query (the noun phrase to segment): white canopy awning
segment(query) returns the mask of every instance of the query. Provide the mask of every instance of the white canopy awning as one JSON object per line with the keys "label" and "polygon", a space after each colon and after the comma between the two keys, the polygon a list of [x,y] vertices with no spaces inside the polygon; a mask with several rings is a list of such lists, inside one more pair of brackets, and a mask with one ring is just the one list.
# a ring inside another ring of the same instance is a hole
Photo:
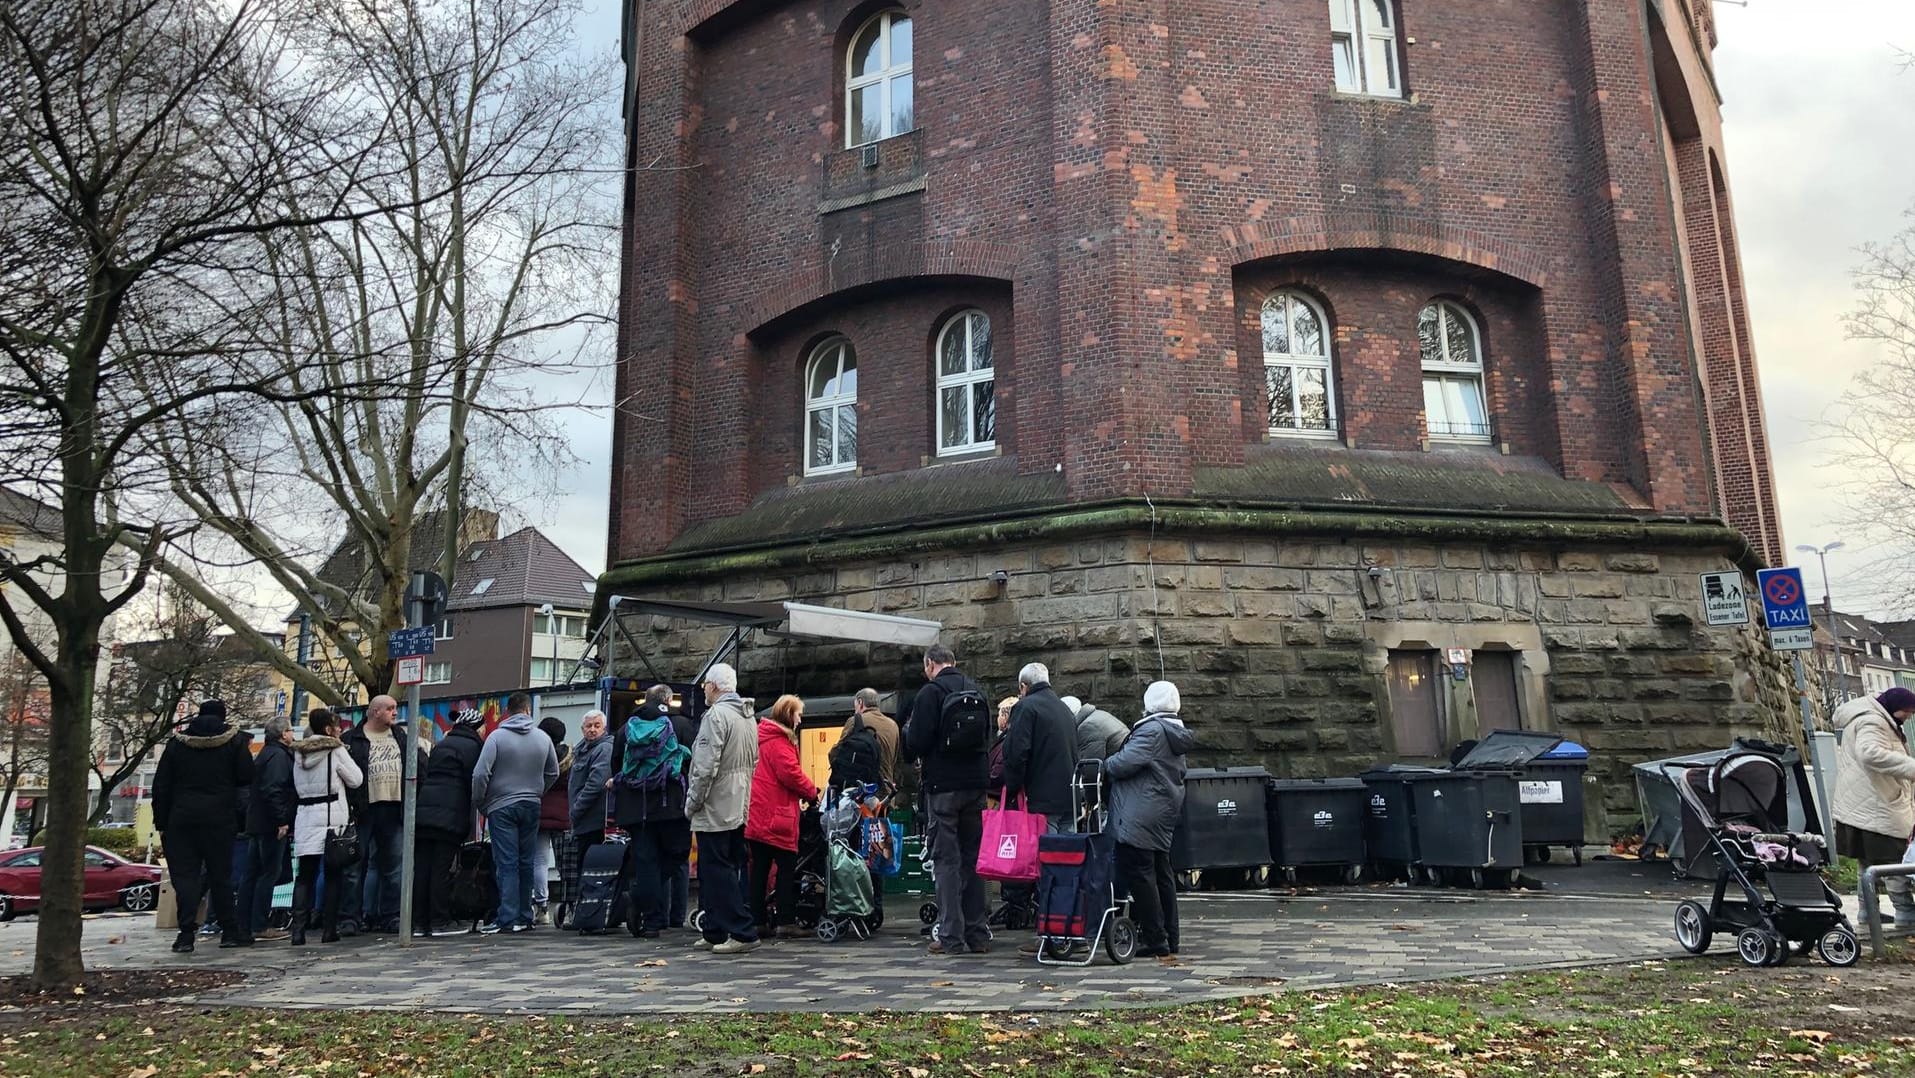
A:
{"label": "white canopy awning", "polygon": [[892,615],[837,609],[787,601],[783,606],[788,618],[784,631],[792,635],[841,640],[923,647],[937,643],[942,629],[941,622]]}

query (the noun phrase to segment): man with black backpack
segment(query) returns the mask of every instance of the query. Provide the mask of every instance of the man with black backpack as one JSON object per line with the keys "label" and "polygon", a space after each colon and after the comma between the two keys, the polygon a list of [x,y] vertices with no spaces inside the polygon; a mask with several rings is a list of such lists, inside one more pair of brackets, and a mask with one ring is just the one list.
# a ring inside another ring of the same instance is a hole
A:
{"label": "man with black backpack", "polygon": [[992,712],[977,684],[958,670],[952,650],[940,644],[928,648],[923,659],[927,683],[918,693],[904,735],[906,755],[921,762],[929,848],[939,914],[936,938],[929,949],[931,954],[983,954],[989,949],[985,887],[976,872],[988,778],[988,756],[993,726]]}

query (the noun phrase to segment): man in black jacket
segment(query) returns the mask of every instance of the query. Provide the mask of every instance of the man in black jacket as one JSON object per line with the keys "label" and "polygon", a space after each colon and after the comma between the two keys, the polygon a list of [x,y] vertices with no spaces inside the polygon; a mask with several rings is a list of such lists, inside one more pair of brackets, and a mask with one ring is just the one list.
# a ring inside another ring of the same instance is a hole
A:
{"label": "man in black jacket", "polygon": [[247,745],[227,723],[223,701],[203,701],[195,718],[168,742],[156,770],[152,797],[153,825],[160,833],[176,897],[179,932],[172,949],[176,953],[192,953],[200,901],[210,892],[214,915],[226,929],[220,947],[246,946],[247,940],[233,930],[237,924],[231,880],[231,864],[237,821],[234,814],[240,788],[253,782],[253,761]]}
{"label": "man in black jacket", "polygon": [[413,925],[409,926],[415,938],[424,938],[451,926],[450,879],[455,856],[475,831],[476,817],[471,797],[471,781],[482,747],[483,712],[470,708],[455,713],[450,730],[431,752],[422,771],[416,802]]}
{"label": "man in black jacket", "polygon": [[[929,850],[939,914],[936,936],[929,953],[954,955],[987,952],[989,938],[985,889],[976,871],[986,794],[991,718],[976,684],[956,668],[954,653],[942,644],[929,647],[924,655],[925,686],[918,691],[903,735],[905,755],[921,762]],[[975,702],[982,728],[972,738],[970,705]]]}
{"label": "man in black jacket", "polygon": [[1078,760],[1075,715],[1050,687],[1048,669],[1041,663],[1028,663],[1019,674],[1020,701],[1012,709],[1005,759],[1005,782],[1008,799],[1024,793],[1029,810],[1047,816],[1051,833],[1075,831],[1077,805],[1072,785]]}
{"label": "man in black jacket", "polygon": [[277,715],[266,723],[264,743],[254,759],[254,776],[245,807],[244,831],[249,851],[235,887],[238,928],[247,940],[257,935],[269,939],[283,938],[286,934],[266,931],[273,896],[297,809],[297,797],[293,783],[292,733],[289,719]]}

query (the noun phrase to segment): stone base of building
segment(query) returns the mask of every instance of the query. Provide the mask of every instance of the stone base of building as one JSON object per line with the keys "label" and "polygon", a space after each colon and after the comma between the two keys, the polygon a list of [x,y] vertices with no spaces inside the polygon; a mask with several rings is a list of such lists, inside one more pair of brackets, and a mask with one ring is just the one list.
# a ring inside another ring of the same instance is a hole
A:
{"label": "stone base of building", "polygon": [[[599,593],[710,601],[801,601],[938,620],[961,665],[995,697],[1014,694],[1017,671],[1032,660],[1048,665],[1054,686],[1134,722],[1146,683],[1164,677],[1180,686],[1185,720],[1201,739],[1193,765],[1262,764],[1279,776],[1350,776],[1379,763],[1442,761],[1457,743],[1501,726],[1556,732],[1587,747],[1602,807],[1619,832],[1638,814],[1630,764],[1664,755],[1723,747],[1737,734],[1793,740],[1793,694],[1782,665],[1753,628],[1709,628],[1701,611],[1699,574],[1749,565],[1740,538],[1726,529],[1688,524],[1590,523],[1256,513],[1151,508],[807,545],[659,558],[614,568]],[[907,697],[922,681],[918,654],[895,647],[764,641],[740,655],[741,690],[765,704],[773,694],[838,695],[869,685]],[[671,677],[689,676],[725,633],[657,619],[627,618],[627,627]],[[620,661],[618,674],[645,676],[643,666]]]}

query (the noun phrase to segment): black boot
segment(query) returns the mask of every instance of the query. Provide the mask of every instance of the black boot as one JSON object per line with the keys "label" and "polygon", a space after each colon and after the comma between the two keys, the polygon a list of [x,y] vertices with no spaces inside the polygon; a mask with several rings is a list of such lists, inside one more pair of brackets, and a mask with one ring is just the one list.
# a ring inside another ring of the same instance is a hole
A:
{"label": "black boot", "polygon": [[249,937],[236,931],[230,930],[223,932],[218,946],[222,949],[248,947],[252,946],[253,942]]}
{"label": "black boot", "polygon": [[309,912],[302,909],[293,909],[291,919],[289,926],[290,946],[303,946],[307,945],[306,930]]}
{"label": "black boot", "polygon": [[321,943],[335,943],[340,941],[340,935],[338,929],[338,919],[336,914],[329,913],[323,917]]}
{"label": "black boot", "polygon": [[172,952],[182,954],[194,952],[197,925],[189,922],[182,922],[179,927],[178,935],[171,948]]}

